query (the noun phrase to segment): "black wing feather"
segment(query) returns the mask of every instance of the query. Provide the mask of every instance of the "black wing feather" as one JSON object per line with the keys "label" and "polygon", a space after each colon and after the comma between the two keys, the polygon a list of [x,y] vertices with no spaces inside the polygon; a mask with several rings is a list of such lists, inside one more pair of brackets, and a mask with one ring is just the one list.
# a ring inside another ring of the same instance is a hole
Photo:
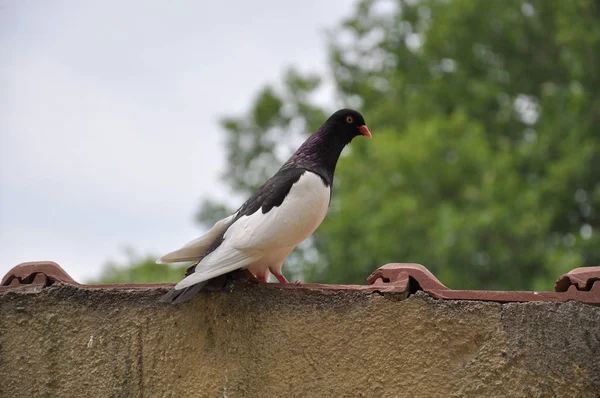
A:
{"label": "black wing feather", "polygon": [[304,168],[288,168],[279,170],[276,174],[260,187],[258,191],[252,196],[240,207],[236,219],[242,216],[254,214],[260,207],[263,214],[267,213],[274,207],[280,206],[291,189],[292,185],[297,182],[306,171]]}

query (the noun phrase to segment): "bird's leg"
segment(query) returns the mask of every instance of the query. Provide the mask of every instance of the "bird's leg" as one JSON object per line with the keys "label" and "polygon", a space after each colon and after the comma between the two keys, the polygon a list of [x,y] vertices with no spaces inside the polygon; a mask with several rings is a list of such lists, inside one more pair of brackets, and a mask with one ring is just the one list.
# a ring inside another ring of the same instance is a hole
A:
{"label": "bird's leg", "polygon": [[284,275],[280,272],[275,272],[271,271],[275,277],[276,277],[279,282],[283,284],[284,283],[288,284],[289,282]]}
{"label": "bird's leg", "polygon": [[[283,283],[288,284],[290,283],[284,275],[279,271],[274,271],[271,269],[270,268],[270,272],[276,277],[279,282],[283,284]],[[295,283],[296,285],[300,285],[301,283],[301,281],[300,280],[296,280]]]}
{"label": "bird's leg", "polygon": [[239,277],[245,278],[252,281],[261,281],[259,277],[255,276],[252,272],[247,269],[241,269],[243,270],[234,271],[233,270],[232,275]]}
{"label": "bird's leg", "polygon": [[253,275],[254,280],[256,280],[259,282],[263,283],[267,283],[268,279],[269,272],[268,270],[258,269],[258,271],[253,272],[247,269],[248,273],[249,273]]}
{"label": "bird's leg", "polygon": [[[288,284],[290,283],[283,274],[279,272],[277,273],[275,273],[271,271],[280,283],[284,283]],[[300,285],[302,284],[301,280],[297,280],[293,283],[296,285]]]}
{"label": "bird's leg", "polygon": [[235,272],[239,272],[240,276],[249,280],[263,283],[267,283],[269,274],[269,270],[263,270],[259,269],[256,273],[251,271],[248,269],[243,269],[238,271],[233,271]]}

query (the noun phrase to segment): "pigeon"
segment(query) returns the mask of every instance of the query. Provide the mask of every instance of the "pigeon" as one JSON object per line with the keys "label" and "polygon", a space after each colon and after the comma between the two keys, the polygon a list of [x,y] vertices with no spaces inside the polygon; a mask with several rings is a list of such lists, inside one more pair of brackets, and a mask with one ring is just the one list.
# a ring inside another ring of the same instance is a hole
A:
{"label": "pigeon", "polygon": [[284,261],[295,247],[311,235],[325,218],[330,202],[336,165],[342,150],[358,135],[372,137],[360,112],[349,109],[341,109],[331,115],[320,128],[309,137],[280,169],[265,183],[233,214],[219,221],[202,236],[186,244],[181,248],[163,256],[156,262],[161,264],[194,261],[195,265],[189,268],[185,277],[170,291],[162,297],[161,301],[174,304],[186,301],[194,297],[210,279],[242,269],[249,271],[255,279],[265,283],[272,273],[280,283],[289,283],[281,271]]}

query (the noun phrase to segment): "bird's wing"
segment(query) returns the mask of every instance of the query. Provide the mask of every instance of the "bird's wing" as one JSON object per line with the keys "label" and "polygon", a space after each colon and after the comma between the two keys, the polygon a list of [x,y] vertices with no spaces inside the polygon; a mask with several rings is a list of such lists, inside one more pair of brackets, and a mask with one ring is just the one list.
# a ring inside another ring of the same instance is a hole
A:
{"label": "bird's wing", "polygon": [[224,238],[229,240],[231,246],[241,250],[254,249],[270,252],[287,247],[293,247],[302,241],[314,231],[325,217],[329,203],[331,190],[320,176],[304,169],[293,169],[279,181],[274,192],[263,201],[263,205],[256,211],[250,214],[240,214],[237,220],[225,233]]}
{"label": "bird's wing", "polygon": [[175,251],[168,253],[157,260],[157,263],[164,264],[188,261],[196,261],[201,259],[206,253],[211,244],[231,225],[237,214],[237,213],[215,223],[213,227],[202,236],[187,243],[181,248]]}
{"label": "bird's wing", "polygon": [[318,226],[325,216],[330,198],[330,189],[325,184],[320,176],[302,169],[293,169],[274,176],[270,183],[264,186],[241,207],[235,220],[219,238],[212,245],[209,253],[198,263],[193,273],[179,283],[175,288],[179,290],[240,268],[246,268],[258,260],[275,261],[270,258],[281,253],[289,254],[286,248],[292,249],[312,233]]}
{"label": "bird's wing", "polygon": [[294,184],[306,170],[304,169],[291,168],[280,170],[272,177],[253,195],[240,207],[236,213],[224,219],[217,222],[212,228],[199,238],[189,242],[179,249],[163,256],[156,262],[160,264],[199,260],[214,250],[219,246],[219,239],[226,230],[241,217],[253,214],[258,210],[262,208],[262,212],[266,213],[276,206],[279,206]]}
{"label": "bird's wing", "polygon": [[196,267],[194,272],[182,280],[175,286],[175,290],[180,290],[199,283],[203,282],[232,271],[246,267],[262,257],[262,252],[255,250],[237,250],[223,245],[217,250],[216,250],[203,259]]}

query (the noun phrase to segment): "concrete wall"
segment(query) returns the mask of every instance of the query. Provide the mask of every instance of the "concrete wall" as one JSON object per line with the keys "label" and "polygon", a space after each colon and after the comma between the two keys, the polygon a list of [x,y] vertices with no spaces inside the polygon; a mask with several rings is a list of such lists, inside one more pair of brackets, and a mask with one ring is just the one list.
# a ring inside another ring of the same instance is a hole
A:
{"label": "concrete wall", "polygon": [[426,397],[473,396],[596,397],[600,395],[600,307],[577,303],[507,303],[434,300],[422,293],[412,296],[302,290],[282,290],[237,281],[225,291],[201,294],[196,300],[177,307],[157,302],[164,289],[137,291],[92,290],[66,286],[53,286],[34,293],[10,291],[0,296],[0,397],[341,397]]}

